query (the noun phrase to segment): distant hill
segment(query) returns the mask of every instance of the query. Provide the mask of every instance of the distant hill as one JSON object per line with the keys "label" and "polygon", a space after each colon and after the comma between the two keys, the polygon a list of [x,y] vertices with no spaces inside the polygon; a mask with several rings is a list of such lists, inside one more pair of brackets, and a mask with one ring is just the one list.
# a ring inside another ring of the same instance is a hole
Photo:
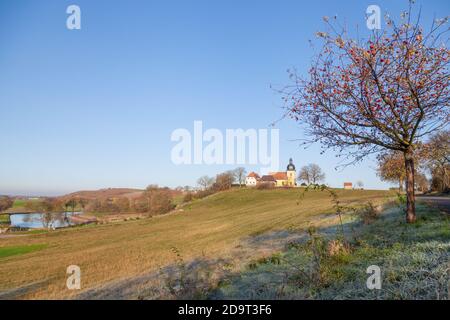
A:
{"label": "distant hill", "polygon": [[[88,200],[99,199],[97,200],[102,200],[110,198],[121,197],[125,197],[131,200],[140,197],[145,190],[140,189],[128,188],[106,188],[104,189],[79,191],[58,197],[58,198],[66,201],[75,198],[80,198]],[[171,190],[172,195],[175,196],[182,194],[182,192],[175,190]]]}
{"label": "distant hill", "polygon": [[139,189],[127,188],[106,188],[104,189],[79,191],[65,195],[58,198],[66,200],[73,198],[81,198],[89,200],[94,199],[99,199],[99,200],[116,197],[126,197],[132,199],[138,197],[142,194],[143,190]]}

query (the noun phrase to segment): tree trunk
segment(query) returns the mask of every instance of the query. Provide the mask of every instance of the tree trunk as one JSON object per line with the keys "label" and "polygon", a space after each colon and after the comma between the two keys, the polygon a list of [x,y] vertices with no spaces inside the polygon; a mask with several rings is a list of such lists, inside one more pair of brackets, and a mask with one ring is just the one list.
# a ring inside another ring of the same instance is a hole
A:
{"label": "tree trunk", "polygon": [[446,192],[449,186],[448,184],[449,180],[447,174],[447,170],[445,166],[445,164],[442,169],[442,188],[441,192]]}
{"label": "tree trunk", "polygon": [[414,178],[414,161],[412,151],[408,151],[404,153],[406,173],[406,196],[407,200],[406,209],[406,219],[407,223],[413,223],[416,221],[415,206],[415,201]]}
{"label": "tree trunk", "polygon": [[401,177],[399,180],[399,192],[403,192],[403,180]]}

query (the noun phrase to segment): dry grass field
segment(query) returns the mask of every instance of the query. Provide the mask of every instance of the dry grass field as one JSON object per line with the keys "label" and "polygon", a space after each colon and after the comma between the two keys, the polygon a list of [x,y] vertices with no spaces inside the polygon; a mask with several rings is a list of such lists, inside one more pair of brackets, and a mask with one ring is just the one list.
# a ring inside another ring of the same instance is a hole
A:
{"label": "dry grass field", "polygon": [[[0,293],[12,298],[68,298],[80,292],[66,289],[66,267],[73,264],[81,267],[82,290],[93,288],[114,280],[127,278],[155,270],[173,263],[176,258],[171,248],[176,247],[186,260],[201,257],[218,257],[224,255],[241,243],[243,239],[270,231],[303,228],[327,219],[332,212],[332,204],[327,192],[313,191],[307,192],[304,198],[299,202],[300,189],[255,190],[245,188],[219,193],[188,204],[182,208],[166,215],[145,219],[101,225],[89,225],[47,232],[33,232],[23,235],[4,237],[0,239],[0,252],[10,252],[0,257]],[[393,195],[386,191],[337,190],[339,198],[345,204],[358,205],[368,201],[381,202]],[[33,246],[28,251],[26,246]]]}

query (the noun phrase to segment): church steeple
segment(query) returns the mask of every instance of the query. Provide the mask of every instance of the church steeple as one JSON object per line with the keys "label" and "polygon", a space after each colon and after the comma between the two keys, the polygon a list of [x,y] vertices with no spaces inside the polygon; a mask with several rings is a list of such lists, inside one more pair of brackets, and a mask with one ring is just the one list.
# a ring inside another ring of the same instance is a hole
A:
{"label": "church steeple", "polygon": [[286,172],[288,180],[288,186],[293,187],[297,186],[296,185],[296,171],[295,166],[293,163],[293,162],[292,158],[289,159],[289,163],[287,166],[287,172]]}
{"label": "church steeple", "polygon": [[296,170],[295,168],[295,164],[294,166],[293,161],[291,157],[289,160],[289,163],[287,167],[287,171],[294,171]]}

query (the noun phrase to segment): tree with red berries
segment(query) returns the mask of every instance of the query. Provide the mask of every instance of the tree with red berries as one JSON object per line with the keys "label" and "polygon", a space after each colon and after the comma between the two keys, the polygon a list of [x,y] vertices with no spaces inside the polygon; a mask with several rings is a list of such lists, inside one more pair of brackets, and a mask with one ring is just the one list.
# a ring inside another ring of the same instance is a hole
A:
{"label": "tree with red berries", "polygon": [[420,24],[420,13],[416,19],[411,18],[412,4],[408,11],[403,13],[399,25],[386,16],[386,30],[375,30],[365,39],[354,40],[344,28],[339,28],[337,20],[332,23],[328,17],[324,19],[330,31],[316,33],[323,41],[323,47],[317,55],[309,71],[309,77],[305,79],[298,76],[295,71],[289,71],[293,84],[281,90],[287,109],[287,114],[302,125],[310,138],[307,143],[320,142],[325,149],[332,148],[358,162],[371,154],[389,150],[401,152],[404,159],[407,200],[406,221],[410,223],[416,221],[415,208],[414,179],[414,156],[417,148],[429,134],[448,126],[450,117],[449,59],[450,53],[446,45],[448,41],[448,18],[435,20],[428,32]]}

